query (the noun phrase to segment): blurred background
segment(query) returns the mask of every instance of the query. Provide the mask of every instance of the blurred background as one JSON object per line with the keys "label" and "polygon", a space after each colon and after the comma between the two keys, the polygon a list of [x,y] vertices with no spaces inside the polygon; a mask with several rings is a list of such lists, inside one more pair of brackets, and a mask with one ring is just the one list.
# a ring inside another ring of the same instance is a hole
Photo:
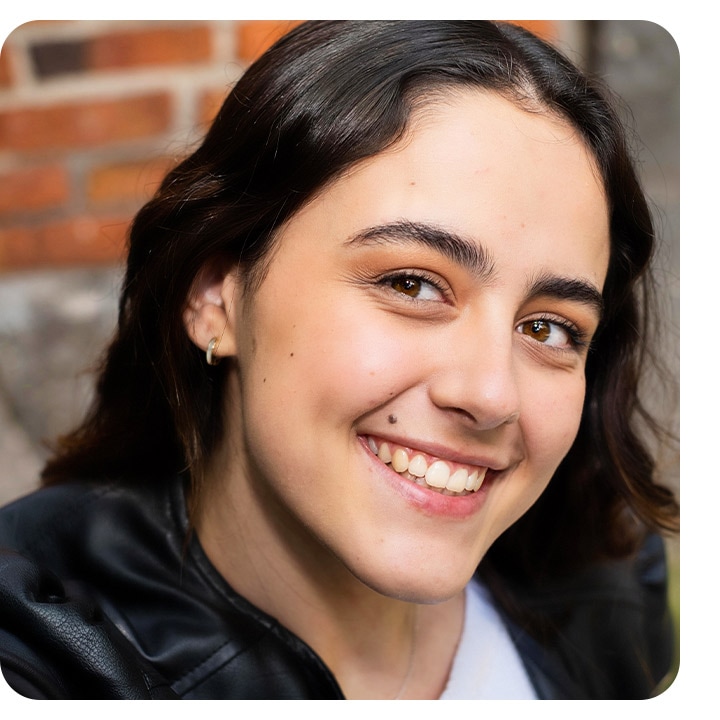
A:
{"label": "blurred background", "polygon": [[[35,21],[16,28],[5,41],[0,54],[0,505],[35,488],[50,440],[75,425],[91,397],[93,364],[114,328],[126,230],[134,213],[152,194],[166,170],[193,149],[234,81],[260,52],[296,23],[276,21]],[[662,27],[646,21],[518,21],[551,41],[589,71],[602,77],[622,98],[644,184],[654,204],[662,245],[654,267],[663,314],[658,349],[671,382],[654,375],[644,390],[649,403],[675,431],[679,430],[679,57],[674,40]],[[658,450],[664,481],[677,489],[679,480],[678,447]],[[677,543],[671,544],[671,556],[677,581]],[[675,584],[672,603],[679,603]]]}

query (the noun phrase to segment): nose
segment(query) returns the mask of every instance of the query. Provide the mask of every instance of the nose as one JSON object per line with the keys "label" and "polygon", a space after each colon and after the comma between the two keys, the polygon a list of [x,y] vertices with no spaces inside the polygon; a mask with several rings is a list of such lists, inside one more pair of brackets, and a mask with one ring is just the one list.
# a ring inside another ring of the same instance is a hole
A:
{"label": "nose", "polygon": [[496,320],[479,331],[477,324],[468,322],[469,327],[460,328],[449,343],[439,351],[443,361],[437,365],[429,386],[430,398],[436,407],[464,418],[474,429],[487,430],[517,422],[520,416],[520,394],[518,385],[517,370],[513,355],[513,332]]}

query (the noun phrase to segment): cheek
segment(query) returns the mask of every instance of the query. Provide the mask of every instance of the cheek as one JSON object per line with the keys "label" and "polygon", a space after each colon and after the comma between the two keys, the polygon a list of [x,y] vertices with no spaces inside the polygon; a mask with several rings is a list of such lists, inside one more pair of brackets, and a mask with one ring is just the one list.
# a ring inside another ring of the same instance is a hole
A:
{"label": "cheek", "polygon": [[555,380],[544,383],[530,383],[526,393],[527,401],[523,406],[521,414],[524,440],[530,462],[536,467],[540,478],[546,483],[574,442],[579,427],[585,395],[585,386],[584,375],[566,375],[560,374]]}
{"label": "cheek", "polygon": [[264,383],[299,401],[298,411],[322,412],[325,421],[333,417],[341,422],[354,419],[382,405],[414,382],[420,371],[417,349],[407,346],[393,329],[391,323],[384,323],[382,318],[364,316],[355,305],[346,312],[340,306],[309,314],[305,322],[298,322],[272,335],[280,340],[272,345],[263,342],[264,367],[273,369],[272,377]]}
{"label": "cheek", "polygon": [[561,461],[567,453],[575,439],[580,420],[584,397],[584,377],[562,376],[542,381],[536,376],[520,387],[523,394],[520,427],[525,454],[525,458],[516,475],[501,487],[493,498],[488,510],[488,517],[492,518],[487,529],[486,543],[488,547],[503,532],[514,523],[531,507],[546,488]]}

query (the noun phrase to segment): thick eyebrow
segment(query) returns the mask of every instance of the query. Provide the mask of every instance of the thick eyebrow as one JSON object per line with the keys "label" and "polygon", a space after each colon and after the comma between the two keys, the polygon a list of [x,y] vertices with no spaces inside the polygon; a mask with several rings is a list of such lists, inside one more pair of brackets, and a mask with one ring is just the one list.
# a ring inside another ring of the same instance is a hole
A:
{"label": "thick eyebrow", "polygon": [[362,230],[347,240],[345,246],[353,246],[371,243],[384,244],[418,244],[431,248],[480,278],[487,278],[492,274],[494,263],[492,257],[481,245],[467,240],[444,228],[430,224],[400,220],[395,222],[370,227]]}
{"label": "thick eyebrow", "polygon": [[[442,227],[430,224],[400,220],[395,222],[373,226],[362,230],[348,239],[344,244],[349,247],[371,243],[382,244],[419,244],[433,249],[481,279],[490,279],[494,271],[494,261],[491,254],[480,244],[466,239]],[[590,282],[580,279],[563,277],[547,273],[539,276],[531,282],[526,295],[528,300],[540,297],[548,297],[563,300],[569,300],[591,306],[598,316],[602,316],[604,304],[601,292]]]}
{"label": "thick eyebrow", "polygon": [[602,317],[604,306],[602,294],[593,284],[584,280],[553,275],[548,273],[539,276],[531,283],[527,295],[528,300],[540,297],[548,297],[563,300],[569,300],[591,306],[598,316]]}

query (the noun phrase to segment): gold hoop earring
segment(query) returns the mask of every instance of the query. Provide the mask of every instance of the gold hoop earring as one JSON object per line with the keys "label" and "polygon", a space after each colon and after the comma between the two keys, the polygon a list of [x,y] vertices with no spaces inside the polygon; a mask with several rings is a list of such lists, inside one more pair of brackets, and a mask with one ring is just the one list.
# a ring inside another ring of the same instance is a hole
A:
{"label": "gold hoop earring", "polygon": [[213,337],[210,341],[207,348],[206,353],[206,360],[208,365],[213,366],[218,365],[221,359],[214,355],[214,351],[219,342],[217,338]]}

